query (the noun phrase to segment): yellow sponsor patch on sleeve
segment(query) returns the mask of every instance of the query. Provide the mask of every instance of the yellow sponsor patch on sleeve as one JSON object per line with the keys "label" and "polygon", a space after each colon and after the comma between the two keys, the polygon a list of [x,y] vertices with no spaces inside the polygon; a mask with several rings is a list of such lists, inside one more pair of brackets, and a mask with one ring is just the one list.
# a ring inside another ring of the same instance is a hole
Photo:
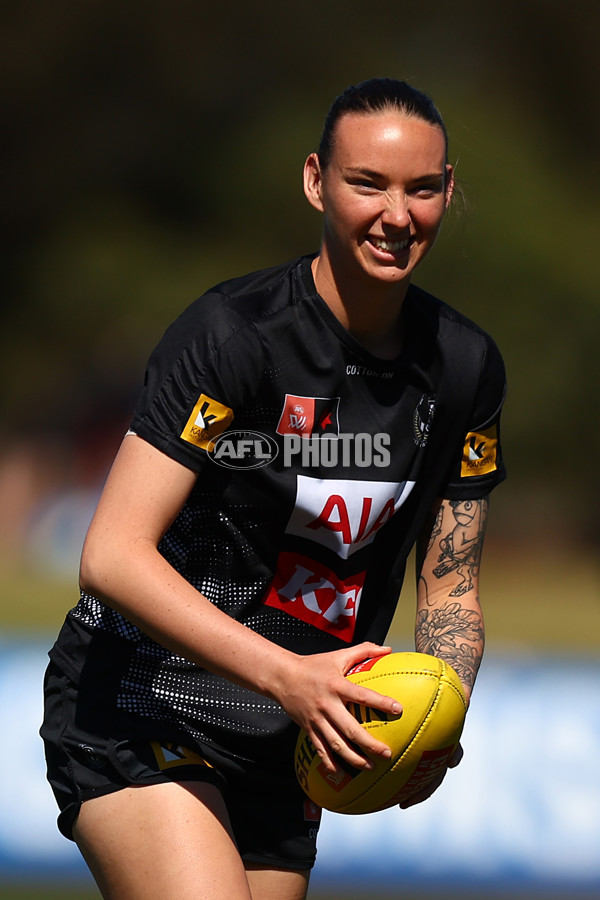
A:
{"label": "yellow sponsor patch on sleeve", "polygon": [[213,442],[232,422],[234,415],[231,409],[205,394],[201,394],[181,434],[181,438],[186,441],[210,452],[213,448]]}
{"label": "yellow sponsor patch on sleeve", "polygon": [[497,426],[493,424],[491,428],[475,432],[469,432],[466,437],[463,451],[461,469],[461,477],[467,477],[487,474],[497,469],[497,447],[498,443]]}

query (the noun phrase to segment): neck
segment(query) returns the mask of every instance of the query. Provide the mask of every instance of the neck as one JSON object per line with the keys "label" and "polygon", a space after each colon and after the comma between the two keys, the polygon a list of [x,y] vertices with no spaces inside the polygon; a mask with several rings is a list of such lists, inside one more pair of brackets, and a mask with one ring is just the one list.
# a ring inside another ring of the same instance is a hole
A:
{"label": "neck", "polygon": [[373,284],[372,279],[348,278],[344,279],[337,276],[326,255],[322,253],[312,262],[312,271],[317,291],[346,330],[372,354],[383,359],[393,359],[399,355],[402,345],[402,307],[409,285],[409,281]]}

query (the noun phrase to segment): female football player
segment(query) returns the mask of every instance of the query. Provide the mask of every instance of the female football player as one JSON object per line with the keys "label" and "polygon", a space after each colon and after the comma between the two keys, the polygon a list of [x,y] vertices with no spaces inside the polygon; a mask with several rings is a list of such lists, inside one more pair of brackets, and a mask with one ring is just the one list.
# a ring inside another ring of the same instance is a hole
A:
{"label": "female football player", "polygon": [[[326,771],[370,767],[390,749],[359,726],[347,705],[364,703],[387,713],[399,713],[399,702],[348,682],[344,674],[366,656],[380,655],[402,584],[406,557],[418,543],[418,601],[415,649],[443,657],[455,667],[469,696],[484,649],[477,580],[489,493],[504,477],[497,427],[505,386],[502,361],[493,341],[473,323],[413,284],[413,273],[432,248],[454,192],[443,119],[429,98],[404,82],[377,78],[349,88],[332,104],[320,144],[304,163],[305,196],[322,217],[322,240],[318,253],[222,283],[208,291],[174,322],[150,358],[141,396],[86,537],[81,563],[79,604],[70,612],[49,657],[44,727],[49,777],[60,807],[59,828],[76,841],[106,900],[302,900],[315,858],[320,811],[302,792],[294,774],[293,753],[299,726],[306,729]],[[469,510],[469,553],[457,546],[457,501]],[[441,779],[406,803],[421,802]]]}

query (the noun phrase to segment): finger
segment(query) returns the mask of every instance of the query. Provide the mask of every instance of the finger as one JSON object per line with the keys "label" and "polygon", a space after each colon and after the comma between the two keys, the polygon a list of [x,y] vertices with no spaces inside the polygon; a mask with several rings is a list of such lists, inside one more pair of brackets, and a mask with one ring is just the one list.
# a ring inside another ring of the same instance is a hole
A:
{"label": "finger", "polygon": [[[391,755],[391,749],[386,743],[375,737],[373,733],[363,726],[359,720],[349,711],[344,706],[341,713],[332,722],[333,727],[337,733],[331,744],[335,752],[352,765],[357,765],[357,759],[362,759],[361,768],[371,768],[366,764],[374,758],[390,759]],[[340,750],[339,744],[340,739],[343,743]]]}
{"label": "finger", "polygon": [[349,648],[344,653],[346,660],[346,665],[344,669],[344,675],[354,666],[366,659],[388,655],[392,652],[392,647],[380,645],[372,642],[364,642]]}
{"label": "finger", "polygon": [[423,802],[429,798],[440,786],[444,780],[447,769],[442,774],[435,779],[428,785],[410,797],[399,804],[400,808],[406,809]]}
{"label": "finger", "polygon": [[448,764],[448,768],[454,768],[459,765],[464,755],[464,751],[460,743],[459,743],[455,751]]}
{"label": "finger", "polygon": [[356,685],[351,681],[347,681],[347,686],[344,692],[344,699],[350,702],[360,705],[380,710],[394,716],[401,716],[403,709],[401,702],[396,698],[382,694],[363,685]]}
{"label": "finger", "polygon": [[355,744],[329,723],[324,723],[320,733],[310,736],[316,751],[326,769],[331,772],[338,772],[342,767],[347,765],[358,770],[369,770],[373,768],[373,762],[368,756],[360,752]]}
{"label": "finger", "polygon": [[407,800],[399,804],[401,808],[405,809],[423,802],[427,799],[439,788],[447,774],[448,768],[454,768],[459,764],[464,754],[463,748],[459,743],[444,772],[433,781],[421,790],[413,795]]}
{"label": "finger", "polygon": [[418,803],[422,803],[430,798],[433,793],[435,793],[444,779],[446,774],[444,771],[444,774],[439,776],[426,787],[414,794],[406,800],[403,800],[399,805],[401,809],[408,809],[412,806],[417,806]]}

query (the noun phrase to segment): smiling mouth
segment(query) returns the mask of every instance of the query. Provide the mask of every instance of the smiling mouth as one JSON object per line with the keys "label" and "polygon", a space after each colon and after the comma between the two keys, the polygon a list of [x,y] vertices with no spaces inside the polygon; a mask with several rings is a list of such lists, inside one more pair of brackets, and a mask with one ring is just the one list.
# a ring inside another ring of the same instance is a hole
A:
{"label": "smiling mouth", "polygon": [[410,239],[405,239],[401,241],[393,241],[381,238],[371,237],[370,242],[376,249],[394,254],[396,254],[407,248],[410,243]]}

